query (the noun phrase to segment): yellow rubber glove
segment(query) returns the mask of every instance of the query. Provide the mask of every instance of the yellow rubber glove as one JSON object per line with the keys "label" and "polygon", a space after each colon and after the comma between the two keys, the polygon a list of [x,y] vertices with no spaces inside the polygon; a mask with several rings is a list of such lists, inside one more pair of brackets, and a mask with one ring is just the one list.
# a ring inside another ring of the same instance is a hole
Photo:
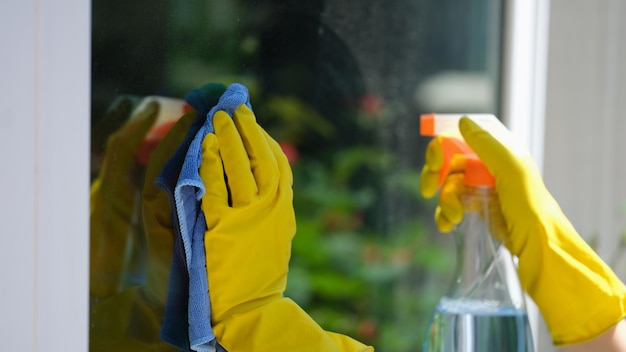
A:
{"label": "yellow rubber glove", "polygon": [[207,190],[202,200],[201,207],[206,217],[208,229],[205,235],[208,283],[212,308],[212,324],[218,341],[228,352],[247,351],[326,351],[372,351],[374,350],[346,336],[326,332],[292,300],[282,297],[286,285],[291,243],[296,230],[295,216],[292,203],[292,174],[286,157],[276,142],[256,123],[255,116],[245,105],[241,105],[235,112],[232,120],[224,111],[217,112],[214,117],[215,134],[208,134],[203,141],[203,156],[200,173]]}
{"label": "yellow rubber glove", "polygon": [[125,254],[130,236],[139,236],[137,233],[140,220],[137,212],[141,178],[136,176],[139,172],[136,168],[135,156],[147,132],[154,123],[158,112],[158,106],[155,102],[147,105],[145,109],[139,112],[118,130],[109,137],[102,166],[98,178],[92,183],[90,191],[90,295],[93,302],[97,302],[118,292],[125,263]]}
{"label": "yellow rubber glove", "polygon": [[[503,222],[498,224],[494,232],[510,251],[519,258],[519,276],[522,285],[538,306],[547,324],[555,345],[559,346],[584,342],[593,339],[609,329],[626,316],[626,288],[613,272],[578,234],[546,188],[533,160],[529,156],[518,157],[470,119],[462,118],[459,127],[465,140],[476,153],[496,179],[495,187],[499,198]],[[452,161],[452,173],[447,177],[441,189],[438,206],[435,214],[436,222],[442,232],[448,232],[463,219],[463,210],[458,196],[464,191],[463,176],[464,163],[461,157]],[[442,164],[442,152],[439,139],[435,138],[429,145],[420,183],[421,192],[426,197],[432,197],[437,191],[438,171]]]}

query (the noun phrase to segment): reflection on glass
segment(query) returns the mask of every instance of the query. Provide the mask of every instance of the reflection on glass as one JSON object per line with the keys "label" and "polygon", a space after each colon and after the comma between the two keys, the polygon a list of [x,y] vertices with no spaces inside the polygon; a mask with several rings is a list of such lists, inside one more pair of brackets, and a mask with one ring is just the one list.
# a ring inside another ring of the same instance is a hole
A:
{"label": "reflection on glass", "polygon": [[294,172],[294,200],[298,229],[293,245],[287,292],[325,329],[344,333],[384,351],[413,351],[418,347],[439,294],[449,282],[453,260],[450,240],[439,237],[430,223],[432,204],[422,201],[416,188],[426,140],[418,138],[418,115],[423,112],[483,112],[497,114],[501,22],[500,1],[477,0],[379,1],[234,1],[226,0],[181,2],[125,1],[93,1],[91,256],[91,309],[90,350],[177,350],[159,338],[166,298],[174,240],[169,199],[153,182],[175,146],[164,152],[154,154],[158,143],[170,130],[173,121],[192,111],[182,100],[186,93],[209,82],[240,82],[248,86],[259,123],[282,145]]}

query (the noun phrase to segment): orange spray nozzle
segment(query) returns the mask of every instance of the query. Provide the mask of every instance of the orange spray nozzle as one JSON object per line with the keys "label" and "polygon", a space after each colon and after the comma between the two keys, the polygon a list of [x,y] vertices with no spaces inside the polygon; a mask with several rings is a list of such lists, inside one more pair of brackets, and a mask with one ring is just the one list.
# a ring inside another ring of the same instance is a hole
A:
{"label": "orange spray nozzle", "polygon": [[454,137],[447,137],[443,136],[445,137],[440,137],[441,145],[443,152],[443,164],[439,172],[439,186],[441,186],[450,171],[452,160],[456,155],[462,155],[466,157],[477,158],[475,154],[471,148],[462,140]]}
{"label": "orange spray nozzle", "polygon": [[420,134],[424,136],[439,136],[443,153],[443,164],[439,173],[439,186],[441,186],[450,171],[453,158],[457,155],[462,155],[465,159],[465,183],[469,186],[493,186],[495,182],[493,177],[486,168],[475,153],[464,140],[458,128],[458,122],[461,117],[467,116],[475,120],[487,120],[491,123],[495,116],[483,114],[476,115],[450,114],[424,114],[420,116]]}

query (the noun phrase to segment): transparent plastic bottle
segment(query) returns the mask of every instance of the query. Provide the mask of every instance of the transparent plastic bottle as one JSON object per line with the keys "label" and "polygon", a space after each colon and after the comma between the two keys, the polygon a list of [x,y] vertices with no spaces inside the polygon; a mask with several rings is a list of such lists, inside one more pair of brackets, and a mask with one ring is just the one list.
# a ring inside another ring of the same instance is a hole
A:
{"label": "transparent plastic bottle", "polygon": [[493,183],[493,179],[479,159],[469,157],[466,162],[466,192],[462,198],[464,209],[464,218],[455,231],[454,235],[457,245],[457,267],[453,283],[449,291],[438,303],[424,341],[424,352],[533,352],[534,347],[523,294],[511,255],[497,238],[505,229]]}

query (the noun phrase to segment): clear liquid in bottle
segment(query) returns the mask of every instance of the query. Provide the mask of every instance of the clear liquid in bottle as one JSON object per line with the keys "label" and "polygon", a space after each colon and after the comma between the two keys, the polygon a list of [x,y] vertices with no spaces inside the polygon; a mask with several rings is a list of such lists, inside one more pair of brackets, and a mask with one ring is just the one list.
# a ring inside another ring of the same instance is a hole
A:
{"label": "clear liquid in bottle", "polygon": [[427,347],[426,351],[485,352],[530,352],[534,351],[532,338],[527,313],[524,309],[516,309],[509,307],[497,307],[493,302],[443,298],[437,307],[428,334],[428,340],[432,341]]}

